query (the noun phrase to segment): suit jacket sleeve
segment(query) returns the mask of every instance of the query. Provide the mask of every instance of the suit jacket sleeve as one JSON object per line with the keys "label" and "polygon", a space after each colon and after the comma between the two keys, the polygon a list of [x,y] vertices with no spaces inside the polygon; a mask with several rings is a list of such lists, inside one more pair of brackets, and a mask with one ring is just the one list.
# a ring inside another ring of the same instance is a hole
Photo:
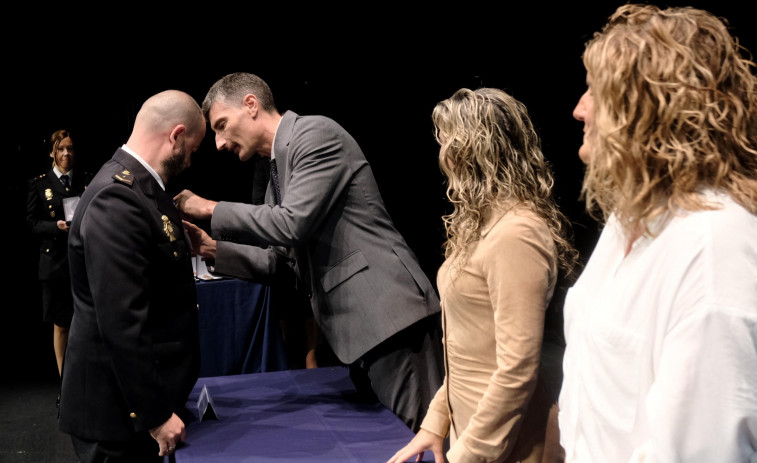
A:
{"label": "suit jacket sleeve", "polygon": [[283,196],[281,207],[259,206],[238,203],[218,202],[210,224],[214,233],[218,232],[227,240],[249,244],[266,245],[270,244],[291,247],[304,245],[339,200],[341,194],[348,185],[353,175],[349,163],[345,162],[343,152],[347,134],[337,126],[335,122],[320,117],[298,118],[288,148],[291,172]]}
{"label": "suit jacket sleeve", "polygon": [[[167,394],[157,369],[148,319],[150,292],[150,250],[152,235],[143,204],[135,191],[121,184],[115,183],[104,188],[93,198],[81,223],[81,235],[83,239],[88,278],[101,336],[112,359],[112,367],[122,394],[130,410],[138,410],[138,416],[133,422],[136,431],[146,430],[161,424],[172,415],[172,402]],[[114,214],[112,204],[119,204],[118,214]]]}
{"label": "suit jacket sleeve", "polygon": [[238,278],[258,281],[268,283],[286,278],[287,274],[292,272],[285,249],[270,247],[265,248],[252,245],[247,245],[225,241],[217,241],[217,252],[215,262],[215,273]]}

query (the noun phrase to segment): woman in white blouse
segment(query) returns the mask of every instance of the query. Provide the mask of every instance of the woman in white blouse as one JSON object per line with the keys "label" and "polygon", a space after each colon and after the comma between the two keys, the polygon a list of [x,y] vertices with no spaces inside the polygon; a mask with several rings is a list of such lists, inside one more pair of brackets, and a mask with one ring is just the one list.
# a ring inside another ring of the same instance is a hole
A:
{"label": "woman in white blouse", "polygon": [[606,27],[588,42],[583,56],[588,86],[573,114],[584,123],[584,141],[578,153],[587,164],[583,190],[589,211],[598,211],[607,222],[582,275],[566,295],[564,379],[560,399],[560,434],[567,462],[757,462],[757,147],[757,84],[753,63],[742,56],[738,45],[723,22],[706,11],[689,8],[660,9],[649,5],[623,5],[611,16]]}

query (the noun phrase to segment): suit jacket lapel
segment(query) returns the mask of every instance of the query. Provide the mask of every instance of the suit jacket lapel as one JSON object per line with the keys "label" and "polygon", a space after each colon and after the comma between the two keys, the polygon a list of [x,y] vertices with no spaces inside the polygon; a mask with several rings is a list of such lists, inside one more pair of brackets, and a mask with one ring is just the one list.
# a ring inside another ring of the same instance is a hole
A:
{"label": "suit jacket lapel", "polygon": [[295,122],[298,115],[291,111],[287,111],[282,117],[276,135],[274,148],[276,156],[276,163],[279,179],[279,184],[281,196],[283,201],[290,177],[291,166],[291,162],[289,158],[289,145],[292,138]]}
{"label": "suit jacket lapel", "polygon": [[[279,178],[280,191],[283,202],[291,175],[292,165],[292,161],[289,155],[290,143],[292,139],[296,120],[299,116],[295,113],[291,111],[287,111],[282,117],[275,137],[274,146],[276,157],[276,162]],[[298,248],[290,249],[287,252],[295,258],[295,271],[299,278],[298,283],[301,282],[305,290],[309,293],[313,292],[311,280],[312,270],[309,246],[305,245]],[[269,204],[273,204],[273,198],[272,187],[269,181],[269,190],[266,199],[270,199]]]}
{"label": "suit jacket lapel", "polygon": [[66,190],[59,178],[58,178],[55,173],[52,169],[47,172],[47,177],[52,186],[55,193],[63,197],[67,197],[71,195],[71,193],[66,191]]}

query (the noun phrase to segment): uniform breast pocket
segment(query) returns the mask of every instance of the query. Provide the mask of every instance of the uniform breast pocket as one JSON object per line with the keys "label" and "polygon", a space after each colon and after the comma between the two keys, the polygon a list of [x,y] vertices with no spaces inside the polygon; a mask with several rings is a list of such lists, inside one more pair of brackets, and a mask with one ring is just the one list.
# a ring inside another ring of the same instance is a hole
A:
{"label": "uniform breast pocket", "polygon": [[593,358],[581,360],[584,372],[582,380],[587,391],[587,398],[592,404],[594,409],[600,411],[607,420],[606,424],[615,429],[626,432],[632,430],[635,423],[637,407],[643,399],[639,397],[644,339],[640,336],[624,328],[603,323],[591,324],[587,332],[587,349]]}
{"label": "uniform breast pocket", "polygon": [[166,243],[162,243],[158,244],[159,253],[167,259],[174,262],[180,262],[187,257],[187,252],[186,244],[182,241],[176,241]]}

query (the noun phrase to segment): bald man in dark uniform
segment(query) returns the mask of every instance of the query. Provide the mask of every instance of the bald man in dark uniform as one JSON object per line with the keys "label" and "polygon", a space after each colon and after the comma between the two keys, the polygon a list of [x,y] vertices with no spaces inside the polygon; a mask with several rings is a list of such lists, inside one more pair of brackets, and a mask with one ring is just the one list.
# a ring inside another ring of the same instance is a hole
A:
{"label": "bald man in dark uniform", "polygon": [[182,92],[170,90],[149,98],[138,112],[130,138],[99,171],[82,197],[72,221],[69,240],[69,256],[74,299],[74,314],[63,369],[59,422],[60,431],[70,434],[80,461],[161,462],[185,437],[185,403],[199,373],[199,349],[196,292],[189,247],[179,214],[165,188],[166,183],[190,164],[191,153],[198,149],[205,134],[205,121],[196,100]]}

